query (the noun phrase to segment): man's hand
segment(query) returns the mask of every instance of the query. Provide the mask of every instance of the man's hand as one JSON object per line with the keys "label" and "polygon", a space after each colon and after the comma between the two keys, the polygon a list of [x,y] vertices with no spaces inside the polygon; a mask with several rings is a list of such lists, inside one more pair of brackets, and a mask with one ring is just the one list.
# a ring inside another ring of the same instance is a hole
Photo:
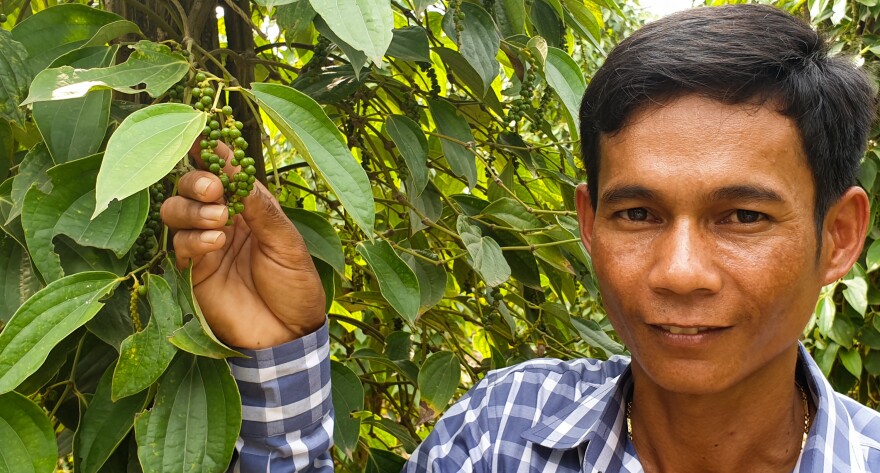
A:
{"label": "man's hand", "polygon": [[[251,195],[243,199],[245,211],[233,218],[233,225],[226,227],[227,215],[222,182],[208,171],[192,171],[181,177],[178,184],[178,195],[166,200],[161,209],[162,220],[174,232],[173,243],[179,267],[186,267],[192,261],[192,273],[195,296],[211,328],[221,340],[235,347],[256,349],[274,346],[308,334],[323,325],[325,298],[320,279],[301,236],[282,211],[279,204],[265,187],[257,181]],[[221,142],[215,152],[229,163],[232,157],[231,150]],[[190,153],[196,160],[199,149],[196,143]],[[227,164],[226,172],[230,174],[236,170]]]}

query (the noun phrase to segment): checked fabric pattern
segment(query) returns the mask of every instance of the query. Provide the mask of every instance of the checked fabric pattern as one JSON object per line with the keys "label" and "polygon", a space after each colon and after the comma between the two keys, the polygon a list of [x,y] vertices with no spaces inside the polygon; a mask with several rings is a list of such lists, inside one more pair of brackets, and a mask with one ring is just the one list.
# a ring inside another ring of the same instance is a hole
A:
{"label": "checked fabric pattern", "polygon": [[[568,361],[541,358],[490,373],[448,410],[425,441],[413,453],[403,472],[410,473],[494,472],[505,473],[551,473],[555,472],[626,473],[643,472],[638,457],[627,437],[625,427],[625,397],[631,387],[628,357],[613,357],[606,361],[583,359]],[[333,414],[330,392],[328,327],[326,323],[319,331],[284,345],[260,351],[244,351],[251,359],[229,359],[239,385],[244,403],[242,432],[230,472],[328,472],[334,470],[328,451],[332,444]],[[794,473],[880,473],[880,414],[834,391],[802,345],[798,356],[817,410],[809,436]]]}

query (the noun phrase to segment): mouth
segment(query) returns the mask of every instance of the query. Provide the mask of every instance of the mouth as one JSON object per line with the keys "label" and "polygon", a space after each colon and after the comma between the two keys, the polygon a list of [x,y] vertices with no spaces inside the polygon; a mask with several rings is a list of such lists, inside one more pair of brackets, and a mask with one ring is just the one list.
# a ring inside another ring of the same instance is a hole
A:
{"label": "mouth", "polygon": [[653,325],[665,331],[677,335],[695,335],[706,332],[726,328],[724,327],[700,326],[689,326],[689,327],[670,325],[661,325]]}

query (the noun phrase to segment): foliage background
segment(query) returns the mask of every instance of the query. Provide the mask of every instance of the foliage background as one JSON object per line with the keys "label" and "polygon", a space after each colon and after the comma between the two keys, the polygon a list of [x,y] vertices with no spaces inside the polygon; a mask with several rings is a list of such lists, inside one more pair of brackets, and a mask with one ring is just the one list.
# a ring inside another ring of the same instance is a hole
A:
{"label": "foliage background", "polygon": [[[334,453],[339,471],[395,471],[447,406],[489,371],[536,357],[605,357],[624,352],[606,318],[577,232],[572,196],[580,174],[575,112],[587,80],[616,42],[650,18],[635,3],[610,0],[345,0],[220,0],[61,2],[54,0],[4,0],[0,9],[8,18],[0,32],[0,180],[0,394],[0,415],[13,429],[0,431],[1,455],[8,465],[33,465],[34,471],[166,471],[185,462],[195,471],[223,471],[241,422],[238,396],[223,358],[236,353],[213,339],[192,296],[187,273],[174,272],[164,230],[158,229],[145,261],[131,250],[159,195],[146,189],[164,176],[167,195],[186,165],[178,163],[208,117],[170,100],[190,102],[190,79],[198,68],[226,81],[217,106],[229,103],[242,123],[261,180],[269,185],[305,237],[325,285],[331,327],[333,392],[337,416]],[[880,405],[880,242],[880,228],[872,224],[863,258],[846,278],[824,289],[803,339],[836,388],[873,407]],[[828,34],[836,51],[850,54],[872,71],[880,54],[877,0],[783,0],[772,3],[806,19]],[[869,192],[876,224],[880,157],[874,131],[859,181]],[[95,208],[116,198],[106,217],[89,220]],[[143,131],[158,135],[145,144],[124,147]],[[183,439],[207,438],[205,443],[184,452]],[[87,71],[84,77],[70,79],[67,64]],[[191,407],[179,417],[174,414],[184,400]]]}

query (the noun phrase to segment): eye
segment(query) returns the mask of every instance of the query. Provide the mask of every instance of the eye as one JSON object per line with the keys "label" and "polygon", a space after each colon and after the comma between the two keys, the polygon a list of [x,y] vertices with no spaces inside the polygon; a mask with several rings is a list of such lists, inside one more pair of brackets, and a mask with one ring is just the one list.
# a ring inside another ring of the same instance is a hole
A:
{"label": "eye", "polygon": [[648,213],[647,209],[643,208],[632,208],[626,210],[627,218],[633,221],[645,221],[648,217]]}
{"label": "eye", "polygon": [[756,211],[739,209],[735,211],[735,217],[738,223],[746,224],[750,224],[758,222],[767,218],[766,214]]}

